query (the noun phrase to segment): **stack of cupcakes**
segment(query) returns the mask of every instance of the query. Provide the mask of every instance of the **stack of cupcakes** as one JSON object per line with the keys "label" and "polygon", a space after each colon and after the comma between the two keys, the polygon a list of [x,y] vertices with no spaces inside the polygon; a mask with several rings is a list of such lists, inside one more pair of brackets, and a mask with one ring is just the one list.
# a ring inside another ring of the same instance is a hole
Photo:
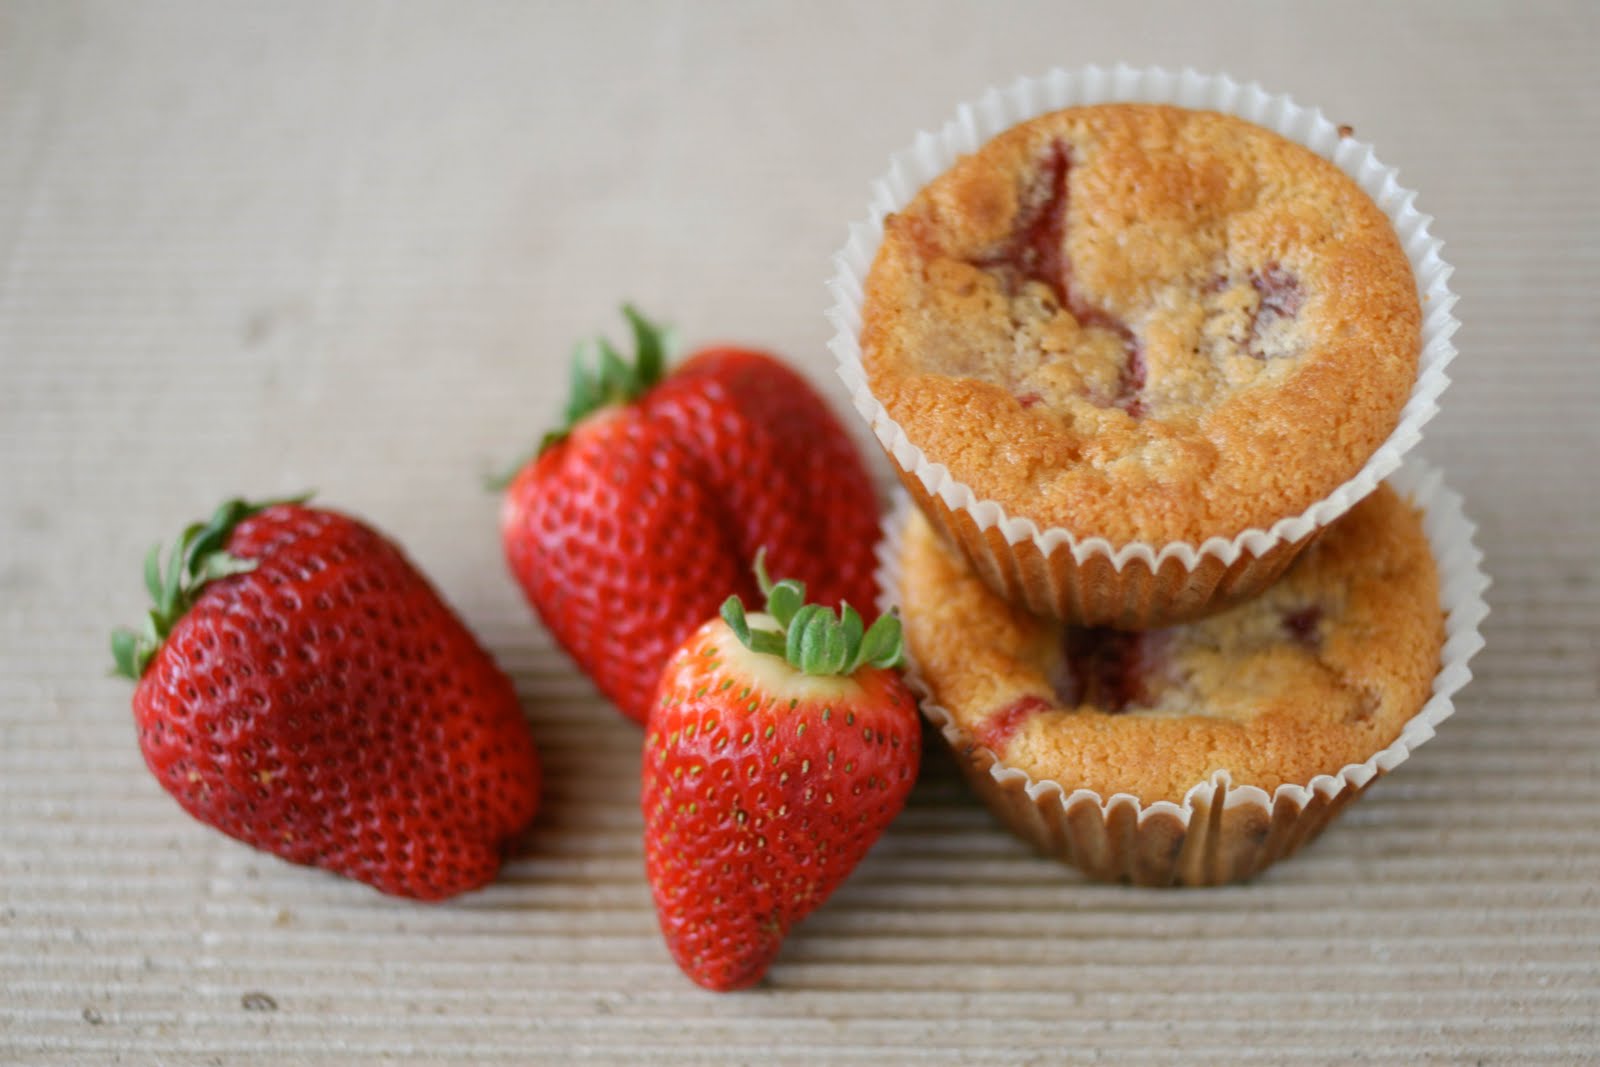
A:
{"label": "stack of cupcakes", "polygon": [[1476,648],[1486,583],[1458,498],[1416,462],[1401,466],[1448,381],[1454,301],[1429,223],[1369,148],[1315,112],[1222,77],[1094,68],[1025,81],[962,109],[938,136],[923,134],[877,186],[870,221],[853,229],[833,284],[840,372],[905,484],[881,548],[883,604],[903,614],[913,684],[976,791],[1016,833],[1096,877],[1153,885],[1216,884],[1251,876],[1310,839],[1374,779],[1404,760],[1448,714]]}

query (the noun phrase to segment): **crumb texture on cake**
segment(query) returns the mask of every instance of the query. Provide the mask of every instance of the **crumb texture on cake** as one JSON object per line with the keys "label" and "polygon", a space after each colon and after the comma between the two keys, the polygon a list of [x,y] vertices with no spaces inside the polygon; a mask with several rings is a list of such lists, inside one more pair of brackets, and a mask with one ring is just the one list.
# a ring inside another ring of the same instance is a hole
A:
{"label": "crumb texture on cake", "polygon": [[1120,543],[1228,536],[1299,513],[1354,475],[1394,428],[1417,371],[1421,314],[1410,265],[1387,218],[1347,175],[1314,152],[1231,115],[1126,103],[1067,109],[1015,126],[959,161],[885,222],[884,238],[867,280],[861,343],[869,387],[914,443],[978,494],[1038,523]]}
{"label": "crumb texture on cake", "polygon": [[907,647],[936,703],[948,710],[964,736],[1037,779],[1057,781],[1064,789],[1131,794],[1145,801],[1180,801],[1191,787],[1226,769],[1235,785],[1301,784],[1365,760],[1393,741],[1426,701],[1439,665],[1444,633],[1436,566],[1416,511],[1385,485],[1330,527],[1263,596],[1205,620],[1157,631],[1130,633],[1070,628],[1029,614],[996,596],[918,512],[910,518],[900,545],[900,602]]}

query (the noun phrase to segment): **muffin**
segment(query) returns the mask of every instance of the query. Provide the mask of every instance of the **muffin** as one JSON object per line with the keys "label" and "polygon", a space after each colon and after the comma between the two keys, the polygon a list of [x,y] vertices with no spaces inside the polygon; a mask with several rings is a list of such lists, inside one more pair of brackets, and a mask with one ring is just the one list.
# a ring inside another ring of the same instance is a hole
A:
{"label": "muffin", "polygon": [[[1075,627],[1034,615],[996,595],[915,509],[903,508],[886,548],[885,597],[900,607],[915,686],[979,795],[1020,835],[1096,877],[1148,884],[1214,884],[1249,876],[1310,838],[1379,771],[1393,765],[1396,742],[1420,743],[1449,708],[1429,707],[1444,663],[1446,600],[1456,601],[1453,629],[1471,628],[1481,616],[1475,552],[1445,546],[1466,540],[1459,517],[1436,524],[1439,544],[1432,547],[1417,509],[1387,485],[1357,504],[1260,597],[1200,621],[1141,633]],[[1444,598],[1434,549],[1448,550],[1452,565],[1467,572]],[[1450,656],[1470,655],[1478,643],[1475,630],[1451,646]]]}
{"label": "muffin", "polygon": [[[842,373],[910,491],[995,590],[1029,608],[1080,624],[1138,629],[1199,617],[1266,587],[1322,527],[1392,473],[1432,406],[1409,403],[1425,369],[1429,400],[1439,392],[1453,319],[1425,219],[1369,155],[1353,159],[1328,122],[1285,101],[1256,118],[1291,127],[1295,139],[1223,111],[1137,103],[1095,104],[1037,113],[1038,97],[1071,99],[1075,90],[1052,82],[986,101],[900,159],[880,189],[881,241],[863,226],[841,256],[834,319],[854,338],[835,337]],[[1007,109],[1037,116],[988,133]],[[1423,315],[1418,278],[1440,303]],[[1387,214],[1362,187],[1382,192]],[[919,190],[904,172],[928,176]],[[855,278],[857,257],[871,263]]]}

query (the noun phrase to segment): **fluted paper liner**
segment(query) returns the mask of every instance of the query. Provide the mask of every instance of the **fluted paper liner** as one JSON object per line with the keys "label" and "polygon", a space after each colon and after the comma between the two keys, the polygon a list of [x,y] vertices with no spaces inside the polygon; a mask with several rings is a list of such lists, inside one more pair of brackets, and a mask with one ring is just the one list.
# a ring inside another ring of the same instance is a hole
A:
{"label": "fluted paper liner", "polygon": [[[1400,186],[1397,171],[1380,163],[1369,144],[1344,135],[1321,112],[1227,77],[1120,66],[1111,70],[1093,67],[1023,79],[964,105],[938,133],[921,132],[911,148],[892,157],[889,172],[873,185],[869,217],[851,228],[848,241],[835,258],[828,317],[837,330],[829,345],[857,410],[865,417],[907,486],[934,524],[966,553],[987,583],[1001,595],[1034,611],[1085,625],[1147,628],[1195,618],[1244,598],[1270,584],[1318,532],[1375,489],[1414,447],[1449,381],[1445,369],[1457,352],[1451,339],[1459,324],[1451,312],[1457,298],[1446,285],[1453,269],[1439,256],[1442,243],[1428,232],[1432,218],[1415,210],[1415,193]],[[1061,526],[1042,529],[1026,515],[1009,513],[995,500],[982,499],[911,441],[868,387],[859,348],[864,282],[881,241],[884,217],[906,205],[925,184],[1002,131],[1020,122],[1061,108],[1115,101],[1161,103],[1229,113],[1270,129],[1332,161],[1358,183],[1390,220],[1412,265],[1423,313],[1418,376],[1394,430],[1354,477],[1298,515],[1227,537],[1156,544],[1138,541],[1117,546],[1100,537],[1080,538]]]}
{"label": "fluted paper liner", "polygon": [[[908,647],[906,677],[928,719],[939,729],[970,784],[1001,821],[1038,848],[1099,879],[1154,886],[1221,884],[1251,877],[1312,839],[1375,780],[1403,763],[1454,712],[1453,697],[1471,678],[1469,660],[1484,644],[1478,628],[1488,610],[1483,594],[1489,583],[1460,496],[1444,486],[1439,473],[1414,460],[1387,481],[1419,509],[1439,571],[1446,635],[1429,699],[1389,745],[1366,760],[1299,784],[1283,784],[1270,793],[1260,787],[1233,783],[1225,769],[1190,789],[1180,804],[1164,800],[1145,804],[1136,796],[1120,793],[1107,797],[1088,789],[1072,790],[1006,765],[956,723],[949,711],[935,703]],[[900,542],[913,502],[898,492],[879,547],[880,610],[886,611],[900,602]]]}

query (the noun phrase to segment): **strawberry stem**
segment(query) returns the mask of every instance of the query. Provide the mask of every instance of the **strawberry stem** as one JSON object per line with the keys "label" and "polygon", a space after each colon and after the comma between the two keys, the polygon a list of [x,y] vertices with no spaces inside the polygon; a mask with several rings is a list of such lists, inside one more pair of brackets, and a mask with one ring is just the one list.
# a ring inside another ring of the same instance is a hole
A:
{"label": "strawberry stem", "polygon": [[675,346],[672,330],[649,320],[632,305],[625,303],[621,310],[629,325],[634,339],[634,359],[631,365],[604,336],[574,345],[569,396],[563,409],[561,426],[545,433],[532,453],[523,455],[512,466],[500,473],[490,473],[484,477],[484,484],[489,491],[503,491],[526,465],[569,436],[575,426],[588,415],[606,406],[631,403],[641,397],[663,378],[668,351]]}
{"label": "strawberry stem", "polygon": [[[581,340],[574,348],[571,392],[563,413],[564,421],[560,428],[546,435],[540,446],[540,452],[566,437],[577,423],[593,412],[609,405],[630,403],[640,398],[662,379],[668,340],[666,329],[646,319],[632,304],[623,304],[622,312],[628,322],[634,338],[634,360],[628,363],[603,335],[590,342]],[[591,372],[591,361],[598,365]]]}
{"label": "strawberry stem", "polygon": [[850,675],[864,665],[880,668],[899,667],[904,656],[900,621],[892,610],[866,629],[859,613],[846,602],[837,613],[821,605],[805,603],[805,584],[791,578],[773,583],[765,570],[764,549],[757,553],[754,569],[760,591],[766,598],[766,611],[778,623],[778,631],[751,628],[741,599],[735,594],[723,603],[720,614],[739,641],[752,651],[779,656],[801,671],[811,675]]}
{"label": "strawberry stem", "polygon": [[312,495],[308,493],[295,497],[248,503],[239,499],[228,500],[219,507],[208,522],[189,524],[172,546],[163,572],[160,545],[152,546],[144,560],[144,582],[155,606],[148,610],[140,630],[118,628],[110,635],[115,674],[137,681],[176,622],[185,614],[206,584],[221,578],[254,570],[258,563],[230,555],[224,547],[235,526],[249,517],[278,504],[302,504]]}

